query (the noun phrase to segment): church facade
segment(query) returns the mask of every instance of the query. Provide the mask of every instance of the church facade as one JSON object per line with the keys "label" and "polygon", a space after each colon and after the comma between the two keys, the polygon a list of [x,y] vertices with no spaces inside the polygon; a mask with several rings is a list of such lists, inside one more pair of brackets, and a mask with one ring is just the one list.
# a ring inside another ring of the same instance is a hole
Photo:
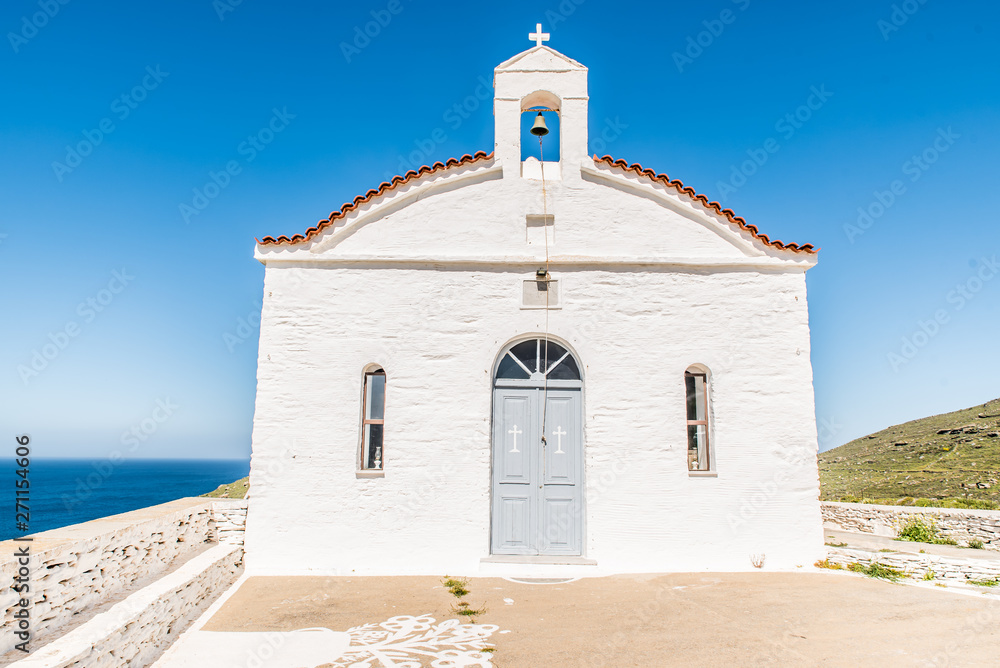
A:
{"label": "church facade", "polygon": [[[588,156],[587,68],[541,43],[495,68],[495,149],[420,168],[363,194],[300,235],[259,240],[255,256],[265,266],[246,544],[247,570],[259,574],[473,574],[654,572],[788,568],[811,565],[823,552],[805,272],[817,262],[814,247],[778,242],[675,179],[607,156]],[[545,162],[522,158],[522,141],[538,141],[521,128],[524,113],[538,124],[538,109],[558,118],[558,155]]]}

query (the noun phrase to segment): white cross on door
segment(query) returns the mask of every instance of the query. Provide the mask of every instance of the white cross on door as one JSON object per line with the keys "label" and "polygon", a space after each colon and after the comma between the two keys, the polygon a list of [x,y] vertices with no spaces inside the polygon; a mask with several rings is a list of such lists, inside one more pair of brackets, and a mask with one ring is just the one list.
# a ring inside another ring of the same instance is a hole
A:
{"label": "white cross on door", "polygon": [[517,436],[523,433],[523,430],[519,430],[516,424],[514,424],[512,429],[508,430],[508,434],[513,434],[513,448],[508,453],[517,453],[521,452],[517,448]]}
{"label": "white cross on door", "polygon": [[557,436],[557,450],[554,454],[566,454],[562,449],[561,444],[562,440],[562,436],[567,435],[568,432],[564,431],[560,425],[555,432],[554,430],[553,434]]}

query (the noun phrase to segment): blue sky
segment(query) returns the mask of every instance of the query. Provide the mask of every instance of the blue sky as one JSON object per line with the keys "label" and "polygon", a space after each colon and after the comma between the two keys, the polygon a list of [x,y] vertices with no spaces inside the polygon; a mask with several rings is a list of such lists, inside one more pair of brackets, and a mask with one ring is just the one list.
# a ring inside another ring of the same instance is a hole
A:
{"label": "blue sky", "polygon": [[[540,20],[555,48],[590,67],[591,149],[665,172],[728,206],[774,238],[821,246],[820,264],[808,274],[817,409],[823,449],[901,421],[969,406],[1000,396],[1000,269],[989,269],[1000,248],[995,156],[1000,154],[1000,94],[996,77],[1000,7],[991,2],[863,2],[817,3],[738,1],[624,4],[574,0],[488,4],[402,0],[346,3],[185,0],[163,3],[8,0],[0,11],[0,274],[3,309],[0,432],[32,434],[37,455],[102,457],[117,449],[132,457],[239,457],[248,455],[255,388],[256,341],[263,269],[252,257],[254,237],[297,233],[401,168],[493,148],[491,104],[481,95],[497,64],[532,45],[526,36]],[[246,141],[267,127],[267,143]]]}

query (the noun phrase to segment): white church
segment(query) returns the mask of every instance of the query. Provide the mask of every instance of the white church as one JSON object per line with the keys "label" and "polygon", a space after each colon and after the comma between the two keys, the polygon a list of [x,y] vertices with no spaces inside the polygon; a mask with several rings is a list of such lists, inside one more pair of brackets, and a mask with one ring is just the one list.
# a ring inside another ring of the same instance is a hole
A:
{"label": "white church", "polygon": [[[779,242],[677,180],[623,160],[588,155],[588,69],[548,46],[539,25],[533,46],[494,69],[495,146],[492,150],[413,170],[357,197],[301,234],[260,239],[255,255],[265,268],[246,542],[246,566],[251,574],[566,574],[784,569],[810,565],[823,555],[813,391],[805,273],[818,259],[813,246]],[[540,139],[544,161],[522,158],[522,143]]]}

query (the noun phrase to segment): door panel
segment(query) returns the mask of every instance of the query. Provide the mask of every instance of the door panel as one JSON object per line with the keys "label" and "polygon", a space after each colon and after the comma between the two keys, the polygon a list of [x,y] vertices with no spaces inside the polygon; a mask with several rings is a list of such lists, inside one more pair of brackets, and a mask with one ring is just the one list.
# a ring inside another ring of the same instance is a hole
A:
{"label": "door panel", "polygon": [[533,398],[529,395],[512,395],[504,393],[501,402],[501,429],[499,435],[499,447],[495,448],[495,455],[499,455],[500,469],[500,477],[499,482],[507,484],[531,484],[532,449],[526,444],[533,432],[531,402]]}
{"label": "door panel", "polygon": [[579,426],[580,417],[578,412],[579,402],[579,392],[569,392],[562,390],[557,393],[553,391],[548,392],[547,404],[548,406],[545,420],[546,442],[543,450],[544,460],[544,484],[549,485],[555,484],[564,485],[577,485],[579,478],[580,458],[582,441]]}
{"label": "door panel", "polygon": [[529,532],[531,524],[530,519],[530,500],[528,496],[518,497],[508,497],[501,498],[500,518],[501,523],[500,544],[510,549],[527,550],[531,548]]}
{"label": "door panel", "polygon": [[566,491],[566,487],[556,490],[548,490],[542,504],[542,527],[541,540],[539,552],[543,554],[581,554],[577,545],[578,525],[581,519],[578,514],[575,495],[558,494],[559,491]]}
{"label": "door panel", "polygon": [[537,438],[535,390],[510,388],[494,392],[493,458],[492,549],[494,554],[524,555],[537,553],[535,535],[537,531],[537,475],[533,449],[530,444]]}

